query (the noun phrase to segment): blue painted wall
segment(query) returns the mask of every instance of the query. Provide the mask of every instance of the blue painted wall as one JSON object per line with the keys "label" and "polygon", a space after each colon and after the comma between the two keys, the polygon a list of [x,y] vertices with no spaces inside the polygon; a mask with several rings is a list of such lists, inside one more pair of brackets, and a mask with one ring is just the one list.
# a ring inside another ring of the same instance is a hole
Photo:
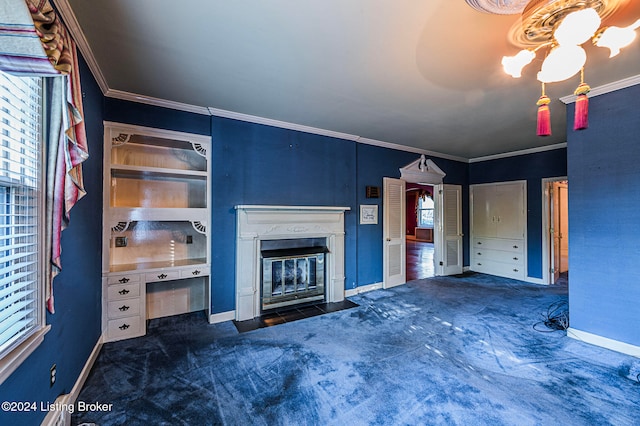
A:
{"label": "blue painted wall", "polygon": [[[23,401],[36,402],[39,410],[35,412],[13,413],[0,412],[0,425],[38,425],[47,414],[39,411],[40,403],[53,402],[59,395],[69,393],[74,385],[101,334],[101,295],[102,205],[102,145],[103,136],[102,117],[103,95],[85,64],[81,59],[81,82],[83,89],[83,102],[90,157],[84,164],[84,181],[88,194],[72,209],[70,226],[62,233],[62,273],[57,276],[54,283],[55,307],[57,312],[53,315],[47,314],[46,320],[51,329],[40,346],[0,387],[0,401]],[[53,364],[57,364],[57,380],[53,387],[49,387],[49,370]]]}
{"label": "blue painted wall", "polygon": [[[570,309],[571,327],[577,329],[640,347],[640,317],[639,313],[640,285],[636,272],[640,261],[640,166],[640,86],[633,87],[592,98],[589,105],[590,127],[576,133],[569,127],[568,136],[569,218]],[[575,105],[569,105],[567,117],[573,117]]]}
{"label": "blue painted wall", "polygon": [[567,175],[567,152],[565,148],[481,162],[474,162],[469,165],[469,184],[475,184],[519,180],[527,180],[527,224],[528,276],[534,278],[542,278],[542,192],[542,178],[562,177]]}

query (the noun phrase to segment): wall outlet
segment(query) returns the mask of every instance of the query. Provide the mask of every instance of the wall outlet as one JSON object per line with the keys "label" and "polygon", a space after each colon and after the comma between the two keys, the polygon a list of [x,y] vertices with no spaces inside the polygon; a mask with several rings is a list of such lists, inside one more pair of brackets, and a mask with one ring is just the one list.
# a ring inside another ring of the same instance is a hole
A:
{"label": "wall outlet", "polygon": [[56,364],[53,364],[51,368],[50,369],[50,387],[53,387],[54,383],[55,385],[57,369]]}

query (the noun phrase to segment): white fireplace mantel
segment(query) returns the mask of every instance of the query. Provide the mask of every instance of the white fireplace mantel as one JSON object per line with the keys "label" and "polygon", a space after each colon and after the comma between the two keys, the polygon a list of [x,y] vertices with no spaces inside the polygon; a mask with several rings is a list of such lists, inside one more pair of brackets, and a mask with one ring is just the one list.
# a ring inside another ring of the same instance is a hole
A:
{"label": "white fireplace mantel", "polygon": [[235,320],[240,321],[252,319],[260,315],[260,277],[261,271],[260,244],[262,240],[290,239],[295,238],[326,238],[328,250],[326,268],[326,302],[338,302],[344,300],[344,286],[345,282],[344,269],[344,212],[351,209],[347,207],[321,206],[280,206],[258,205],[239,205],[235,207],[237,214],[236,273],[236,301]]}

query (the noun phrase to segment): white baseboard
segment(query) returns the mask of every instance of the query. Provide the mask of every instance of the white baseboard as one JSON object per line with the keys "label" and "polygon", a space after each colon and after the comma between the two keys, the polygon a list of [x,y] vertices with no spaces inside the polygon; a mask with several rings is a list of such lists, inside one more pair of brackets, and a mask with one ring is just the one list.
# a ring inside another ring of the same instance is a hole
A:
{"label": "white baseboard", "polygon": [[104,343],[104,336],[101,335],[85,364],[70,393],[59,396],[51,405],[45,418],[40,426],[67,426],[71,424],[71,415],[74,411],[74,405],[87,378],[99,354]]}
{"label": "white baseboard", "polygon": [[229,311],[215,314],[211,314],[209,317],[209,323],[212,324],[228,321],[236,319],[235,318],[235,310],[231,311]]}
{"label": "white baseboard", "polygon": [[351,297],[362,293],[371,291],[381,289],[383,285],[383,283],[379,282],[381,283],[376,283],[364,286],[360,286],[355,288],[355,289],[346,290],[345,293],[345,297]]}
{"label": "white baseboard", "polygon": [[540,278],[527,277],[526,276],[525,281],[530,283],[544,285],[548,285],[544,280]]}
{"label": "white baseboard", "polygon": [[104,343],[104,335],[100,336],[100,337],[88,359],[75,384],[70,393],[71,401],[75,403],[84,384],[99,354]]}
{"label": "white baseboard", "polygon": [[601,336],[575,329],[571,327],[567,329],[567,336],[574,339],[625,354],[640,358],[640,347]]}

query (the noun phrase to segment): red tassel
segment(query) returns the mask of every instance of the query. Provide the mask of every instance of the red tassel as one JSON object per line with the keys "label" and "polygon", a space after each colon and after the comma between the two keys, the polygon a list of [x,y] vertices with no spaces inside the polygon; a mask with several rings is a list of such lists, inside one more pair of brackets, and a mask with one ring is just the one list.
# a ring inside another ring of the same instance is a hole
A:
{"label": "red tassel", "polygon": [[574,130],[582,130],[588,128],[588,98],[587,94],[590,90],[590,88],[587,84],[581,83],[573,94],[577,95],[575,109],[574,126]]}
{"label": "red tassel", "polygon": [[550,100],[547,96],[543,94],[537,102],[538,107],[537,122],[537,136],[547,136],[551,135],[550,111],[549,106]]}

